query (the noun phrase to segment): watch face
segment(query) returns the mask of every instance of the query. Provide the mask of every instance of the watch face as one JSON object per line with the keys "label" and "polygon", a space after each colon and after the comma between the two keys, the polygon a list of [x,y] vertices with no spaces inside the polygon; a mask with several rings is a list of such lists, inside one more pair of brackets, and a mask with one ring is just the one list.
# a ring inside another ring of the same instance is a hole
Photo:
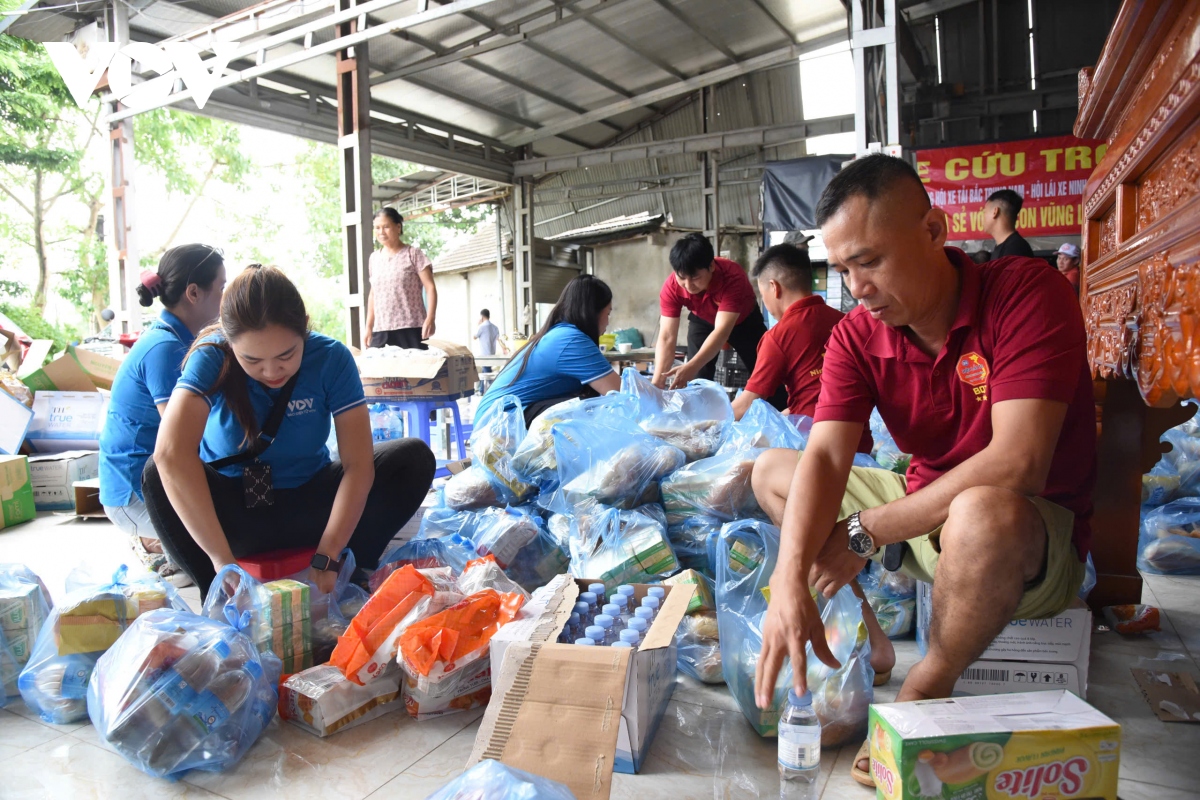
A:
{"label": "watch face", "polygon": [[862,556],[866,556],[870,554],[873,548],[873,543],[869,535],[859,530],[850,536],[849,545],[851,550],[858,555]]}

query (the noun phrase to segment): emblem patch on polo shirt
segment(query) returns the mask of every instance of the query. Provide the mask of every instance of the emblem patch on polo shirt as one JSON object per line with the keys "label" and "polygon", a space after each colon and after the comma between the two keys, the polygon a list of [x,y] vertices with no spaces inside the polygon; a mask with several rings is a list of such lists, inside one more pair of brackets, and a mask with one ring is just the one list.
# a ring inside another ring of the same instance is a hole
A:
{"label": "emblem patch on polo shirt", "polygon": [[975,394],[986,398],[986,386],[990,371],[989,364],[983,356],[975,352],[970,352],[960,357],[956,369],[959,379],[974,388]]}

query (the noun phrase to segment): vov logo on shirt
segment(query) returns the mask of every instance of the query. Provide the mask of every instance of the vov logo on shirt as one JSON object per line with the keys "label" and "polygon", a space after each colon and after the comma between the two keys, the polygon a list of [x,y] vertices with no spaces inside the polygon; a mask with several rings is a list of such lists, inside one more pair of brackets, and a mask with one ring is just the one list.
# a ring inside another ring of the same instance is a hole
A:
{"label": "vov logo on shirt", "polygon": [[306,399],[293,399],[288,402],[288,411],[287,416],[291,417],[304,415],[315,411],[315,398],[308,398]]}

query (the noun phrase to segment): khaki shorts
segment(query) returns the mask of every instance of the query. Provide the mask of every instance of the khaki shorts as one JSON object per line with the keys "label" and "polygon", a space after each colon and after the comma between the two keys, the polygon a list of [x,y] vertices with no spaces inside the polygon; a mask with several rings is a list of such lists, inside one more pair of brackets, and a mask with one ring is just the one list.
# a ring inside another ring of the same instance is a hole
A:
{"label": "khaki shorts", "polygon": [[[1071,540],[1074,523],[1074,513],[1041,497],[1031,497],[1031,501],[1043,519],[1047,533],[1047,554],[1045,575],[1037,585],[1027,587],[1015,614],[1016,619],[1027,619],[1049,617],[1063,612],[1077,595],[1084,579],[1085,567],[1078,557]],[[843,519],[856,512],[886,504],[904,497],[906,493],[905,476],[883,469],[852,467],[838,519]],[[932,532],[907,541],[909,547],[900,570],[918,580],[933,583],[940,554],[939,541],[941,526]],[[883,552],[872,558],[879,561]]]}

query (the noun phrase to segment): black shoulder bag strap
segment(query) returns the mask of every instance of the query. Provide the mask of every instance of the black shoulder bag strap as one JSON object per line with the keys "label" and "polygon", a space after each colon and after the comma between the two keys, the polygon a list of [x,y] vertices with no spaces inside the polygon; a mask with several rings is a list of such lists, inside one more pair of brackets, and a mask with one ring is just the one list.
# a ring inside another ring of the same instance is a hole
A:
{"label": "black shoulder bag strap", "polygon": [[207,464],[217,470],[237,464],[256,459],[273,443],[283,419],[295,385],[299,376],[298,371],[282,388],[257,438],[248,449],[240,453],[209,462]]}

